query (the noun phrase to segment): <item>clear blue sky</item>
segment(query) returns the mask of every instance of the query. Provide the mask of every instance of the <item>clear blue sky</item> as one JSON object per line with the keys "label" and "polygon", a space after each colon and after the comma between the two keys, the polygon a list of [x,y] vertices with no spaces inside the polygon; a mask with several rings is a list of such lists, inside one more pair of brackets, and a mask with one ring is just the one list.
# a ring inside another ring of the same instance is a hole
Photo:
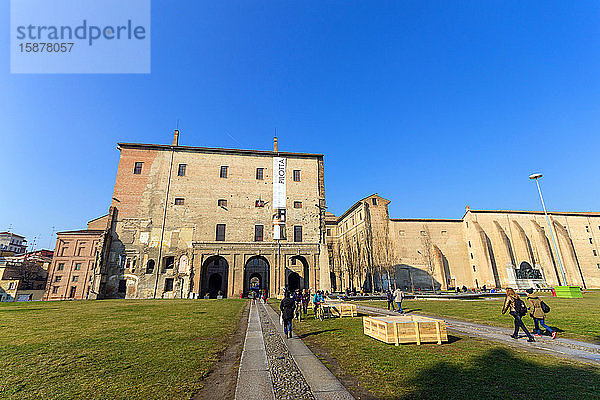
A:
{"label": "clear blue sky", "polygon": [[2,175],[0,194],[0,231],[9,228],[30,238],[38,234],[38,246],[49,247],[51,226],[59,230],[84,228],[87,221],[108,211],[118,163],[117,141],[170,144],[176,121],[180,119],[182,145],[270,149],[275,128],[278,133],[281,150],[325,153],[326,193],[329,209],[338,215],[357,200],[375,191],[391,200],[391,217],[424,217],[461,218],[465,205],[480,209],[540,209],[536,186],[526,178],[533,171],[543,171],[542,187],[550,210],[600,210],[599,164],[600,90],[600,2],[471,1],[330,1],[152,1],[152,73],[148,75],[11,75],[9,60],[9,1],[1,1],[0,72],[0,168]]}

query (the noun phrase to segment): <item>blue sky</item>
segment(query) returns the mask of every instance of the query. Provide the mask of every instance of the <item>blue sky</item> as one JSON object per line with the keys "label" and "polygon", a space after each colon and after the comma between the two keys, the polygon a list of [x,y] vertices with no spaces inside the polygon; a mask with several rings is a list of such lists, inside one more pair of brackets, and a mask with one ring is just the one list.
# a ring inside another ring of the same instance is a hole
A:
{"label": "blue sky", "polygon": [[59,230],[84,228],[87,221],[106,212],[111,197],[118,161],[117,141],[170,143],[176,120],[180,119],[182,145],[270,149],[276,128],[281,150],[325,153],[326,193],[329,209],[338,215],[357,200],[375,191],[391,200],[390,216],[460,218],[467,204],[476,209],[540,209],[536,186],[526,178],[532,171],[544,172],[542,186],[549,210],[599,210],[598,159],[600,116],[600,2],[446,1],[301,1],[152,1],[152,73],[147,75],[11,75],[9,56],[9,1],[0,2],[0,19],[4,31],[0,41],[0,109],[0,167],[3,177],[0,192],[0,230],[11,228],[32,240],[37,234],[39,247],[49,247],[52,227]]}

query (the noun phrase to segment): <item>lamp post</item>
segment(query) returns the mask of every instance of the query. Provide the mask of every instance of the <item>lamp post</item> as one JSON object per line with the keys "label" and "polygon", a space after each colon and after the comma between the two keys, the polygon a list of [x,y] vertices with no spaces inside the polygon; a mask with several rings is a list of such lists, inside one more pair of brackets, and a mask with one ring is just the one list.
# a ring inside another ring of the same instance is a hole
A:
{"label": "lamp post", "polygon": [[562,278],[562,284],[567,286],[566,276],[564,270],[557,245],[553,232],[552,226],[546,209],[541,190],[538,179],[544,176],[540,173],[534,173],[529,176],[529,179],[535,180],[537,186],[541,201],[543,209],[550,231],[550,233],[553,244],[557,257],[559,265]]}

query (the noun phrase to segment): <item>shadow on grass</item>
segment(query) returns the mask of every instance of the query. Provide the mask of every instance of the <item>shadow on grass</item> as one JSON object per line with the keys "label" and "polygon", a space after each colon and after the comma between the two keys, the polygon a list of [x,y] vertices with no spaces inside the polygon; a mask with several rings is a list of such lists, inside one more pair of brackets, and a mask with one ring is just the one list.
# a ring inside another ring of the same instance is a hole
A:
{"label": "shadow on grass", "polygon": [[561,364],[540,364],[527,361],[504,349],[494,349],[485,353],[467,365],[463,366],[447,362],[441,362],[430,368],[422,370],[408,381],[408,386],[412,388],[409,393],[393,398],[400,399],[510,399],[514,398],[533,399],[600,399],[600,370],[592,366]]}
{"label": "shadow on grass", "polygon": [[447,344],[451,344],[459,341],[463,339],[457,336],[447,334],[448,339]]}
{"label": "shadow on grass", "polygon": [[29,311],[37,311],[44,310],[42,311],[55,310],[59,310],[59,308],[50,308],[40,307],[32,308],[26,307],[28,308],[0,308],[0,312],[15,312],[20,311],[18,312]]}
{"label": "shadow on grass", "polygon": [[310,336],[313,336],[329,332],[339,331],[342,329],[337,328],[335,329],[331,329],[316,331],[311,332],[299,335],[297,336],[301,339],[303,339]]}

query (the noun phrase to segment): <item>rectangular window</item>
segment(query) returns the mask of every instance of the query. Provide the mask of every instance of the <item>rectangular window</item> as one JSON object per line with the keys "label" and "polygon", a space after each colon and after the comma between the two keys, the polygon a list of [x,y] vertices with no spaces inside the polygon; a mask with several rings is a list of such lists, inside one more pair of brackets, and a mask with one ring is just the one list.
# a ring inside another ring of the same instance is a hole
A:
{"label": "rectangular window", "polygon": [[264,168],[257,168],[256,171],[256,179],[259,180],[263,180],[263,172]]}
{"label": "rectangular window", "polygon": [[186,164],[179,164],[178,169],[178,176],[185,176],[186,174]]}
{"label": "rectangular window", "polygon": [[264,226],[262,225],[255,225],[255,236],[254,241],[257,242],[262,242],[263,240],[263,236]]}
{"label": "rectangular window", "polygon": [[78,276],[73,276],[72,279],[73,282],[78,282]]}
{"label": "rectangular window", "polygon": [[184,205],[184,198],[175,198],[175,200],[174,204],[177,205]]}
{"label": "rectangular window", "polygon": [[77,249],[77,256],[83,256],[85,253],[85,248],[86,247],[82,246]]}
{"label": "rectangular window", "polygon": [[293,203],[294,208],[302,208],[302,202],[298,201],[294,201],[294,205]]}
{"label": "rectangular window", "polygon": [[81,270],[81,267],[82,263],[76,263],[75,266],[75,270]]}
{"label": "rectangular window", "polygon": [[60,286],[53,286],[52,291],[53,295],[54,294],[58,293],[59,287]]}
{"label": "rectangular window", "polygon": [[56,276],[55,278],[55,282],[60,282],[62,278],[62,276]]}
{"label": "rectangular window", "polygon": [[226,225],[224,224],[217,224],[216,229],[216,241],[225,241],[225,231]]}
{"label": "rectangular window", "polygon": [[64,269],[64,265],[66,264],[62,263],[59,263],[57,269],[59,271],[65,270]]}
{"label": "rectangular window", "polygon": [[294,242],[302,242],[302,226],[294,226]]}
{"label": "rectangular window", "polygon": [[218,206],[221,207],[226,208],[227,206],[227,200],[225,199],[219,199],[218,202]]}
{"label": "rectangular window", "polygon": [[77,287],[76,286],[72,286],[70,290],[69,297],[70,298],[74,298],[76,294]]}
{"label": "rectangular window", "polygon": [[377,205],[377,198],[372,198],[372,203],[373,205]]}
{"label": "rectangular window", "polygon": [[135,162],[134,171],[133,173],[136,174],[141,174],[142,170],[143,162]]}
{"label": "rectangular window", "polygon": [[293,181],[299,182],[301,180],[300,177],[300,170],[293,170]]}
{"label": "rectangular window", "polygon": [[265,202],[262,200],[256,200],[255,205],[255,207],[263,207],[265,206]]}
{"label": "rectangular window", "polygon": [[170,292],[173,291],[173,285],[174,279],[172,278],[166,278],[165,281],[165,287],[164,291],[166,292]]}
{"label": "rectangular window", "polygon": [[327,236],[331,236],[331,229],[327,229]]}
{"label": "rectangular window", "polygon": [[174,256],[167,256],[163,258],[163,260],[164,270],[171,269],[173,269],[174,265],[174,260],[175,260]]}
{"label": "rectangular window", "polygon": [[227,178],[228,174],[228,166],[221,166],[220,173],[220,177],[223,178]]}
{"label": "rectangular window", "polygon": [[405,236],[405,231],[404,230],[400,230],[399,232],[399,236]]}

